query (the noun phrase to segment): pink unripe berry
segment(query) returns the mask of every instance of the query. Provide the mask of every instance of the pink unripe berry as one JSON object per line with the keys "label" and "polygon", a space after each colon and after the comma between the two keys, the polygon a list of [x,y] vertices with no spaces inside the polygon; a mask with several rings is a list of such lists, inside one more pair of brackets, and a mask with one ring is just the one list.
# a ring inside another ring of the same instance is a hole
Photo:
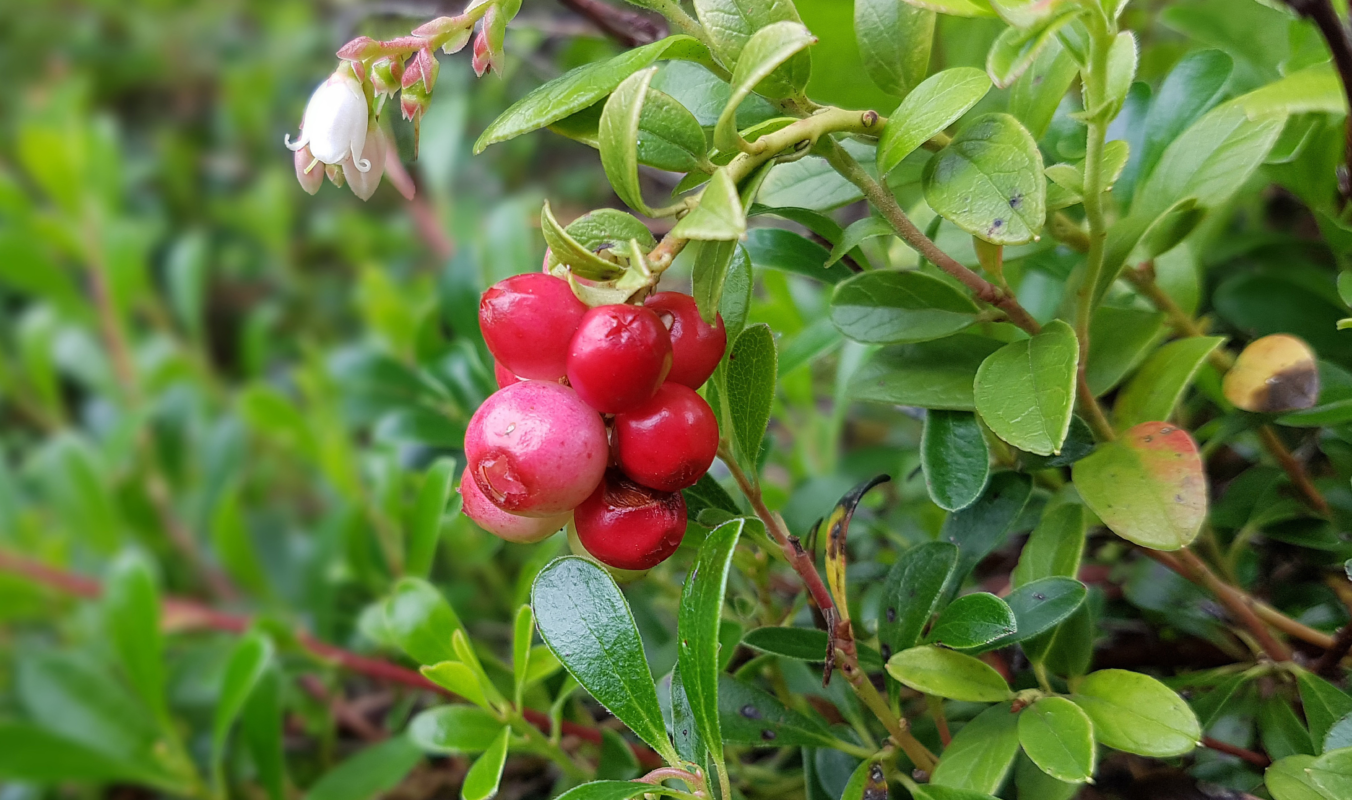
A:
{"label": "pink unripe berry", "polygon": [[484,496],[472,476],[466,475],[459,488],[462,499],[462,511],[481,528],[507,541],[519,543],[534,543],[549,537],[567,524],[570,517],[568,513],[547,517],[530,517],[511,514],[499,508]]}
{"label": "pink unripe berry", "polygon": [[479,308],[480,327],[488,348],[505,369],[521,378],[547,380],[557,380],[565,376],[568,345],[588,309],[577,297],[565,280],[541,273],[526,273],[508,278],[489,288],[482,296]]}
{"label": "pink unripe berry", "polygon": [[465,434],[466,472],[471,475],[486,498],[502,510],[518,515],[546,518],[572,510],[592,493],[604,474],[609,455],[606,429],[599,415],[580,400],[574,390],[557,383],[527,380],[502,389],[488,398],[472,416]]}
{"label": "pink unripe berry", "polygon": [[701,317],[694,299],[689,295],[677,292],[660,292],[645,299],[645,306],[657,313],[668,329],[673,351],[673,364],[667,380],[697,389],[706,382],[723,357],[727,341],[726,331],[720,314],[716,316],[716,325],[709,325]]}
{"label": "pink unripe berry", "polygon": [[594,307],[584,316],[568,348],[567,375],[569,382],[586,403],[602,413],[622,413],[651,399],[670,371],[672,360],[671,341],[666,329],[655,313],[644,307],[622,304]]}
{"label": "pink unripe berry", "polygon": [[663,384],[652,399],[628,412],[615,415],[614,430],[618,465],[628,477],[645,486],[665,492],[674,492],[693,485],[707,472],[717,452],[719,438],[717,421],[707,402],[689,387],[669,381]]}
{"label": "pink unripe berry", "polygon": [[579,540],[586,551],[603,564],[625,570],[644,570],[652,568],[666,559],[678,548],[686,530],[687,512],[682,494],[660,492],[634,483],[616,470],[608,471],[600,486],[574,511],[574,520]]}

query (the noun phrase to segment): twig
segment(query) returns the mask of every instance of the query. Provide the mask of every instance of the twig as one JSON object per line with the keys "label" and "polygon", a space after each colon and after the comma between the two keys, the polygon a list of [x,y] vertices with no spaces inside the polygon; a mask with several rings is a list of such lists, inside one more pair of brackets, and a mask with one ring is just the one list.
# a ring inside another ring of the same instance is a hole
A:
{"label": "twig", "polygon": [[1203,736],[1200,743],[1206,748],[1237,757],[1262,769],[1266,768],[1272,763],[1270,758],[1260,753],[1240,747],[1209,737]]}
{"label": "twig", "polygon": [[618,42],[628,47],[644,45],[660,40],[667,35],[667,26],[638,11],[611,5],[603,0],[559,0],[562,4],[592,22],[599,29]]}
{"label": "twig", "polygon": [[1349,112],[1345,125],[1344,163],[1338,166],[1336,173],[1338,190],[1344,207],[1352,197],[1352,173],[1348,173],[1352,165],[1352,34],[1338,14],[1330,0],[1283,0],[1286,4],[1299,15],[1313,21],[1328,45],[1342,85]]}
{"label": "twig", "polygon": [[329,706],[336,720],[365,741],[374,742],[387,738],[387,734],[373,724],[349,705],[341,693],[331,695],[318,677],[314,675],[302,675],[299,680],[301,687],[316,700]]}
{"label": "twig", "polygon": [[[296,640],[310,654],[341,668],[378,680],[432,692],[455,699],[463,699],[414,671],[384,660],[362,656],[322,641],[305,631],[297,631]],[[34,560],[0,551],[0,571],[19,576],[71,595],[83,598],[97,598],[103,591],[98,581],[58,569]],[[222,612],[192,600],[166,596],[162,601],[166,624],[178,627],[195,627],[240,634],[251,628],[254,621],[250,617]],[[562,720],[562,733],[599,745],[603,739],[599,729]],[[631,748],[642,765],[656,767],[664,763],[656,753],[644,746],[631,743]],[[547,714],[533,709],[521,709],[523,717],[535,727],[547,733],[552,723]]]}
{"label": "twig", "polygon": [[1312,670],[1318,674],[1329,676],[1334,675],[1338,666],[1352,649],[1352,623],[1348,623],[1338,631],[1331,646],[1326,650],[1317,662],[1313,665]]}

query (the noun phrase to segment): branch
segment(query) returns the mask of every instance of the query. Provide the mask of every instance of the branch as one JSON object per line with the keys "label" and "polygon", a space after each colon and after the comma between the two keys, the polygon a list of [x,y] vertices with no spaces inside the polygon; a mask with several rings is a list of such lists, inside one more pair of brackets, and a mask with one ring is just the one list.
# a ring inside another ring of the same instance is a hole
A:
{"label": "branch", "polygon": [[1208,737],[1202,737],[1201,743],[1203,747],[1237,757],[1261,769],[1265,769],[1272,763],[1270,758],[1260,753]]}
{"label": "branch", "polygon": [[658,41],[667,35],[667,26],[638,11],[611,5],[603,0],[559,0],[562,4],[590,21],[603,32],[620,43],[628,47],[634,47]]}
{"label": "branch", "polygon": [[1314,22],[1328,45],[1335,64],[1349,109],[1345,125],[1344,163],[1338,166],[1336,173],[1338,191],[1344,206],[1352,196],[1352,173],[1348,173],[1352,165],[1352,35],[1329,0],[1283,0],[1286,4],[1299,15]]}
{"label": "branch", "polygon": [[[388,661],[362,656],[325,642],[302,630],[296,633],[296,641],[311,655],[347,670],[381,681],[433,692],[453,699],[464,700],[418,673]],[[102,587],[98,581],[61,570],[21,556],[0,552],[0,572],[16,575],[75,597],[92,599],[101,596]],[[243,633],[254,625],[251,617],[222,612],[192,600],[166,596],[162,601],[164,618],[178,627],[194,627],[233,633]],[[563,733],[599,745],[603,740],[599,729],[563,720],[561,726]],[[535,709],[521,709],[523,717],[541,731],[548,733],[551,723],[548,715]],[[644,746],[631,743],[631,748],[642,765],[659,766],[664,763],[656,753]]]}

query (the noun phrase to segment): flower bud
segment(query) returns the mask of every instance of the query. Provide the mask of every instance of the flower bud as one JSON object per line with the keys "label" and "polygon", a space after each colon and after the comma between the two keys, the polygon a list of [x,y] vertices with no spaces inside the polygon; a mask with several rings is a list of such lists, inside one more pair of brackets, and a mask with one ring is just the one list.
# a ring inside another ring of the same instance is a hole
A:
{"label": "flower bud", "polygon": [[404,72],[404,66],[401,60],[391,57],[376,60],[371,67],[371,79],[376,94],[385,97],[393,96],[402,86],[402,79]]}
{"label": "flower bud", "polygon": [[291,150],[298,151],[308,146],[313,158],[327,165],[335,165],[350,157],[358,170],[364,171],[371,168],[370,162],[361,156],[367,136],[370,108],[363,89],[350,64],[344,64],[316,89],[308,104],[303,118],[300,139],[293,143],[288,134],[284,141]]}
{"label": "flower bud", "polygon": [[343,162],[344,176],[349,187],[355,195],[364,201],[370,198],[380,183],[385,167],[387,152],[387,141],[378,124],[373,122],[368,128],[368,133],[364,145],[364,152],[372,166],[366,171],[355,169],[351,158]]}
{"label": "flower bud", "polygon": [[308,145],[295,151],[294,158],[297,179],[303,189],[308,193],[312,195],[316,194],[321,186],[325,176],[324,169],[320,167],[318,159],[314,157]]}
{"label": "flower bud", "polygon": [[492,65],[492,56],[485,33],[482,31],[474,37],[472,65],[477,77],[482,77]]}

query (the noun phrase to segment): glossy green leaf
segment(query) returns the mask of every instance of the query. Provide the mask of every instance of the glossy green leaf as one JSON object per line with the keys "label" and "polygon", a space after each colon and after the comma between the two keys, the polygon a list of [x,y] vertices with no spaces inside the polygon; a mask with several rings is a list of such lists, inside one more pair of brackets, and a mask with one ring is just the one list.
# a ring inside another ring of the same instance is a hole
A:
{"label": "glossy green leaf", "polygon": [[751,262],[745,249],[739,243],[726,271],[718,307],[724,322],[725,333],[728,339],[734,341],[745,328],[750,314],[755,280]]}
{"label": "glossy green leaf", "polygon": [[316,782],[305,796],[307,800],[371,800],[398,786],[422,759],[422,752],[409,736],[398,736],[368,747],[340,763]]}
{"label": "glossy green leaf", "polygon": [[932,10],[938,13],[952,16],[973,18],[982,17],[994,17],[995,13],[987,0],[905,0],[908,4],[919,8]]}
{"label": "glossy green leaf", "polygon": [[978,592],[959,597],[943,609],[926,638],[925,642],[961,649],[978,647],[1013,634],[1017,627],[1013,612],[1003,600],[989,593]]}
{"label": "glossy green leaf", "polygon": [[774,394],[777,371],[777,352],[769,325],[757,324],[746,328],[731,347],[725,379],[725,398],[731,413],[732,430],[739,451],[751,464],[756,462],[768,423]]}
{"label": "glossy green leaf", "polygon": [[598,126],[598,141],[602,166],[613,189],[621,200],[639,213],[652,216],[652,210],[643,200],[638,172],[638,146],[640,135],[640,121],[655,67],[634,72],[617,86],[605,103]]}
{"label": "glossy green leaf", "polygon": [[958,731],[944,752],[931,779],[931,784],[991,794],[997,792],[1006,779],[1019,751],[1018,715],[1011,713],[1009,703],[1002,703],[987,709]]}
{"label": "glossy green leaf", "polygon": [[983,432],[974,415],[966,412],[931,410],[926,415],[920,448],[921,462],[929,495],[936,504],[947,511],[956,511],[971,505],[979,498],[988,481],[990,469],[990,456]]}
{"label": "glossy green leaf", "polygon": [[267,791],[270,800],[283,800],[287,784],[284,742],[282,696],[282,677],[279,665],[274,660],[259,678],[243,707],[240,718],[240,733],[257,771],[259,781]]}
{"label": "glossy green leaf", "polygon": [[1124,430],[1146,421],[1167,421],[1199,369],[1211,352],[1224,341],[1224,337],[1189,337],[1166,344],[1153,353],[1118,394],[1113,410],[1115,427]]}
{"label": "glossy green leaf", "polygon": [[739,56],[730,81],[732,88],[730,98],[715,127],[714,144],[723,152],[734,152],[739,150],[743,141],[737,127],[737,111],[743,100],[753,91],[765,84],[759,92],[771,96],[782,96],[801,90],[802,85],[794,86],[771,76],[817,40],[801,23],[794,21],[780,21],[759,29],[747,40]]}
{"label": "glossy green leaf", "polygon": [[947,542],[928,542],[910,548],[901,554],[889,572],[883,585],[882,602],[878,624],[878,633],[883,659],[890,659],[892,655],[914,647],[920,640],[922,632],[939,607],[952,574],[958,562],[958,548]]}
{"label": "glossy green leaf", "polygon": [[580,557],[563,557],[552,562],[538,574],[531,594],[540,636],[572,676],[606,708],[659,753],[675,755],[667,736],[646,656],[629,608],[613,579],[601,566]]}
{"label": "glossy green leaf", "polygon": [[920,83],[901,103],[890,116],[878,143],[878,170],[882,174],[890,173],[905,158],[926,142],[955,122],[985,96],[991,87],[990,79],[980,70],[968,67],[958,67],[939,72]]}
{"label": "glossy green leaf", "polygon": [[678,615],[678,665],[682,683],[696,727],[714,757],[721,760],[723,752],[719,720],[718,679],[720,671],[719,632],[728,575],[734,553],[745,523],[741,518],[724,524],[711,532],[701,546],[694,566],[683,587]]}
{"label": "glossy green leaf", "polygon": [[420,672],[424,677],[451,692],[462,697],[480,707],[488,709],[489,704],[475,671],[464,663],[457,660],[450,660],[421,667]]}
{"label": "glossy green leaf", "polygon": [[1087,587],[1071,577],[1046,577],[1021,586],[1007,596],[1005,600],[1016,621],[1016,631],[990,643],[990,648],[1000,647],[1019,642],[1023,642],[1046,633],[1070,617],[1083,603],[1087,595]]}
{"label": "glossy green leaf", "polygon": [[742,244],[756,268],[768,268],[797,274],[830,284],[836,284],[850,277],[855,273],[839,261],[829,268],[822,267],[830,259],[830,252],[818,243],[791,231],[775,228],[758,228],[748,231],[746,240]]}
{"label": "glossy green leaf", "polygon": [[1095,768],[1096,754],[1092,723],[1084,711],[1071,701],[1061,697],[1044,697],[1020,713],[1018,727],[1020,744],[1033,762],[1047,774],[1063,782],[1082,783],[1092,778]]}
{"label": "glossy green leaf", "polygon": [[1202,462],[1195,443],[1186,431],[1162,422],[1147,422],[1133,427],[1113,442],[1103,444],[1090,456],[1076,463],[1073,468],[1074,483],[1088,506],[1119,536],[1142,546],[1163,550],[1175,550],[1187,545],[1197,536],[1205,517],[1207,504],[1207,485]]}
{"label": "glossy green leaf", "polygon": [[967,296],[947,282],[918,271],[877,270],[860,274],[837,285],[831,300],[831,319],[838,329],[849,338],[865,343],[896,344],[937,339],[958,332],[975,321],[979,309]]}
{"label": "glossy green leaf", "polygon": [[854,31],[865,70],[874,84],[887,93],[904,98],[923,80],[928,70],[936,20],[934,12],[892,0],[854,0]]}
{"label": "glossy green leaf", "polygon": [[223,768],[227,739],[229,734],[250,696],[274,658],[274,645],[268,637],[255,631],[241,639],[235,647],[227,661],[214,713],[212,729],[212,772],[218,788],[223,788]]}
{"label": "glossy green leaf", "polygon": [[384,616],[387,629],[401,649],[420,664],[433,664],[459,659],[452,646],[452,637],[455,631],[464,629],[458,616],[438,590],[426,581],[415,578],[405,578],[397,583],[391,596],[386,602]]}
{"label": "glossy green leaf", "polygon": [[925,408],[971,411],[975,409],[973,386],[976,375],[985,358],[1002,346],[999,341],[975,335],[958,334],[942,339],[908,345],[887,347],[877,351],[857,370],[851,380],[848,395],[851,399]]}
{"label": "glossy green leaf", "polygon": [[509,108],[491,123],[475,143],[474,152],[479,153],[489,146],[550,125],[585,109],[608,95],[626,78],[662,58],[676,58],[699,61],[707,57],[707,50],[692,37],[677,35],[623,53],[611,59],[581,66],[537,88]]}
{"label": "glossy green leaf", "polygon": [[407,538],[406,573],[412,577],[425,579],[430,572],[440,535],[442,519],[452,495],[455,465],[455,459],[442,457],[432,464],[427,471],[415,501]]}
{"label": "glossy green leaf", "polygon": [[985,491],[975,504],[947,516],[940,533],[940,539],[959,547],[959,561],[949,590],[956,590],[957,586],[979,562],[1004,543],[1031,496],[1032,484],[1028,476],[1015,472],[994,473]]}
{"label": "glossy green leaf", "polygon": [[890,675],[901,683],[920,692],[950,699],[973,702],[1000,702],[1011,697],[1012,693],[1005,681],[995,669],[975,657],[929,645],[909,649],[895,654],[887,662],[886,669]]}
{"label": "glossy green leaf", "polygon": [[[1109,111],[1105,113],[1107,120],[1115,117],[1125,101],[1136,74],[1138,59],[1138,45],[1134,34],[1129,31],[1122,31],[1116,35],[1108,54],[1106,73],[1104,77],[1104,91]],[[1096,110],[1090,109],[1090,114]]]}
{"label": "glossy green leaf", "polygon": [[925,198],[935,211],[968,233],[998,245],[1015,245],[1031,241],[1043,228],[1046,209],[1046,182],[1042,179],[1043,161],[1035,141],[1015,118],[1006,114],[986,114],[966,124],[947,146],[926,163],[923,174]]}
{"label": "glossy green leaf", "polygon": [[[929,783],[927,784],[918,784],[913,788],[909,789],[913,800],[999,800],[993,796],[984,792],[974,791]],[[1040,796],[1038,800],[1044,800]]]}
{"label": "glossy green leaf", "polygon": [[1047,510],[1025,544],[1016,567],[1011,576],[1013,586],[1017,589],[1046,578],[1057,577],[1074,577],[1078,572],[1083,552],[1087,522],[1085,508],[1078,503],[1067,503]]}
{"label": "glossy green leaf", "polygon": [[844,231],[838,242],[833,246],[825,267],[829,268],[853,251],[864,241],[871,238],[894,235],[895,231],[887,221],[877,217],[869,216],[852,223]]}
{"label": "glossy green leaf", "polygon": [[670,234],[682,238],[704,241],[731,241],[739,239],[746,231],[746,217],[735,184],[725,168],[720,168],[713,175],[708,185],[701,194],[699,205],[676,224]]}
{"label": "glossy green leaf", "polygon": [[521,706],[521,697],[529,671],[530,658],[535,628],[535,621],[533,611],[529,605],[522,605],[518,610],[513,627],[513,674],[516,705]]}
{"label": "glossy green leaf", "polygon": [[1178,756],[1190,752],[1198,745],[1202,732],[1194,712],[1180,696],[1154,678],[1138,673],[1115,669],[1093,672],[1079,682],[1071,699],[1086,712],[1092,721],[1096,740],[1107,747],[1139,755],[1161,758]]}
{"label": "glossy green leaf", "polygon": [[1010,343],[985,360],[976,376],[975,397],[977,411],[990,429],[1003,440],[1021,449],[1042,455],[1059,452],[1068,432],[1074,403],[1074,391],[1079,345],[1072,328],[1061,320],[1054,320],[1033,338]]}
{"label": "glossy green leaf", "polygon": [[160,604],[159,591],[149,564],[139,555],[125,554],[113,562],[107,582],[104,600],[105,625],[129,681],[146,704],[162,720],[166,714],[164,648],[160,625]]}
{"label": "glossy green leaf", "polygon": [[1093,395],[1100,396],[1111,390],[1148,355],[1153,347],[1165,334],[1165,315],[1159,312],[1122,308],[1104,305],[1097,309],[1091,324],[1089,353],[1086,365],[1086,379]]}
{"label": "glossy green leaf", "polygon": [[[742,641],[749,647],[786,658],[813,663],[821,663],[826,660],[828,639],[826,632],[821,629],[767,626],[748,631]],[[884,664],[877,652],[867,645],[857,644],[860,663],[867,670],[880,669]]]}
{"label": "glossy green leaf", "polygon": [[720,729],[726,743],[746,744],[768,747],[817,746],[834,747],[835,739],[814,720],[786,707],[776,697],[723,673],[719,678]]}
{"label": "glossy green leaf", "polygon": [[1331,62],[1325,62],[1299,70],[1237,98],[1235,102],[1241,106],[1251,118],[1289,115],[1316,112],[1340,115],[1347,114],[1347,103],[1340,82]]}
{"label": "glossy green leaf", "polygon": [[[1274,694],[1259,701],[1258,726],[1263,749],[1273,761],[1293,755],[1314,755],[1319,751],[1312,741],[1306,724],[1298,717],[1289,700],[1283,696]],[[1226,711],[1229,697],[1239,694],[1240,687],[1236,687],[1211,710],[1210,719],[1198,703],[1193,703],[1204,731]],[[1329,739],[1333,738],[1334,732],[1349,718],[1345,717],[1333,726],[1325,740],[1325,750],[1337,748],[1329,746]],[[1230,687],[1223,686],[1213,690],[1212,694],[1219,694],[1222,689]],[[1344,726],[1348,732],[1352,734],[1352,726]]]}
{"label": "glossy green leaf", "polygon": [[[1352,712],[1338,719],[1329,729],[1322,743],[1321,752],[1325,752],[1352,747]],[[1293,727],[1303,730],[1302,726],[1297,725]]]}
{"label": "glossy green leaf", "polygon": [[438,706],[421,712],[410,721],[407,730],[408,739],[425,752],[443,755],[454,755],[480,753],[488,749],[502,730],[502,722],[486,711],[474,706],[456,704]]}
{"label": "glossy green leaf", "polygon": [[504,726],[501,732],[489,747],[470,767],[466,773],[461,789],[461,800],[491,800],[497,793],[506,759],[511,731],[509,727]]}
{"label": "glossy green leaf", "polygon": [[1322,745],[1329,731],[1338,720],[1352,712],[1352,697],[1321,677],[1306,670],[1300,670],[1296,674],[1304,715],[1309,726],[1312,743],[1316,750],[1322,752]]}
{"label": "glossy green leaf", "polygon": [[541,231],[550,251],[552,262],[566,264],[573,272],[582,277],[599,281],[616,279],[623,275],[623,268],[614,262],[605,259],[596,254],[594,247],[579,240],[554,217],[550,204],[546,201],[543,205],[541,215]]}
{"label": "glossy green leaf", "polygon": [[1078,794],[1083,784],[1065,783],[1049,776],[1038,767],[1024,754],[1016,760],[1014,780],[1018,795],[1022,797],[1033,797],[1039,800],[1073,800]]}
{"label": "glossy green leaf", "polygon": [[1265,785],[1275,800],[1337,800],[1334,796],[1326,794],[1315,782],[1309,768],[1318,760],[1312,755],[1295,755],[1278,760],[1266,769],[1264,776]]}
{"label": "glossy green leaf", "polygon": [[986,70],[992,81],[997,87],[1008,88],[1031,66],[1042,48],[1055,37],[1058,30],[1078,17],[1083,9],[1072,7],[1040,21],[1028,28],[1011,27],[1002,32],[992,45],[987,58]]}
{"label": "glossy green leaf", "polygon": [[1343,798],[1352,796],[1352,747],[1327,752],[1317,758],[1307,769],[1315,785],[1331,798]]}
{"label": "glossy green leaf", "polygon": [[711,323],[719,312],[723,292],[732,263],[738,252],[737,242],[733,240],[720,241],[696,241],[691,243],[690,249],[694,264],[692,273],[693,295],[702,318]]}
{"label": "glossy green leaf", "polygon": [[[709,37],[714,53],[725,66],[734,69],[740,67],[756,33],[779,23],[802,23],[791,0],[766,0],[762,2],[748,3],[737,0],[696,0],[694,7],[700,23]],[[792,59],[757,86],[757,92],[772,98],[783,97],[802,90],[809,78],[811,69],[810,56],[803,54]]]}
{"label": "glossy green leaf", "polygon": [[1030,66],[1010,87],[1009,95],[1008,112],[1020,120],[1035,139],[1041,141],[1050,126],[1058,105],[1076,78],[1078,67],[1073,57],[1058,40],[1054,39],[1039,49]]}
{"label": "glossy green leaf", "polygon": [[557,800],[630,800],[643,794],[655,791],[659,787],[646,783],[626,781],[595,781],[574,787],[558,796]]}

